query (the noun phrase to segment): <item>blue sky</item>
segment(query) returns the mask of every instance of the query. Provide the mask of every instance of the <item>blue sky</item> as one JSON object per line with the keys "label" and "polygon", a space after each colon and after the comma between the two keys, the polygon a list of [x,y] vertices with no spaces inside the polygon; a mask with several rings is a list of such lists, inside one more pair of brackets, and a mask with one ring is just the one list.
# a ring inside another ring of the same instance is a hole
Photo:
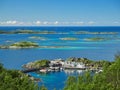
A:
{"label": "blue sky", "polygon": [[80,26],[120,26],[120,0],[0,0],[0,25],[39,25],[43,26],[42,25],[68,25],[75,26],[73,25]]}

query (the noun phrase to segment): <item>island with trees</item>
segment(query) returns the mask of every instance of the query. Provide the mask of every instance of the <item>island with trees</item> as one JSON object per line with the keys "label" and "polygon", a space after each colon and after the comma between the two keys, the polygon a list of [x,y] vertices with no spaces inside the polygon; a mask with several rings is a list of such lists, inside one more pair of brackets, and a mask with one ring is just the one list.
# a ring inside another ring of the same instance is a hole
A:
{"label": "island with trees", "polygon": [[76,34],[90,34],[101,35],[108,34],[112,35],[119,34],[119,32],[105,32],[99,31],[101,32],[96,32],[84,31],[77,31],[73,33]]}
{"label": "island with trees", "polygon": [[88,41],[103,41],[112,40],[110,38],[100,37],[92,37],[90,38],[86,38],[83,40]]}
{"label": "island with trees", "polygon": [[1,45],[0,48],[3,49],[11,49],[16,48],[14,49],[21,48],[38,48],[40,46],[38,44],[33,42],[27,41],[20,41],[22,42],[17,42],[10,45]]}
{"label": "island with trees", "polygon": [[12,44],[8,45],[0,45],[0,49],[24,49],[37,48],[46,48],[44,49],[48,48],[46,49],[57,48],[55,49],[60,48],[65,48],[69,46],[42,46],[37,43],[29,41],[19,41],[21,42],[16,42]]}
{"label": "island with trees", "polygon": [[30,38],[28,39],[39,40],[47,40],[49,38],[37,36],[32,36],[27,38]]}
{"label": "island with trees", "polygon": [[[54,31],[44,30],[30,30],[22,29],[19,29],[15,30],[8,31],[4,30],[0,30],[0,34],[70,34],[66,32],[57,32],[53,30]],[[120,33],[118,32],[101,32],[103,31],[96,32],[84,31],[80,30],[78,31],[72,32],[72,34],[89,34],[102,35],[106,35],[104,34],[108,35],[106,34],[111,35],[115,35]]]}
{"label": "island with trees", "polygon": [[56,34],[56,32],[54,31],[42,30],[43,31],[39,30],[37,31],[31,30],[12,30],[10,31],[0,30],[0,34]]}
{"label": "island with trees", "polygon": [[79,38],[71,37],[65,37],[63,38],[58,38],[61,40],[74,40],[72,41],[76,40],[79,40]]}

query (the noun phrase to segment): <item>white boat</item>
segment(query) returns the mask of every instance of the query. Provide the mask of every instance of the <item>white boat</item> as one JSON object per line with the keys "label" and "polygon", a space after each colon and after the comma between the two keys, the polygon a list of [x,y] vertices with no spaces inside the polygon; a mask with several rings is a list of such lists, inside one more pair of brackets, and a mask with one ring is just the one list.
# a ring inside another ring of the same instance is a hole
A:
{"label": "white boat", "polygon": [[47,69],[41,69],[40,72],[45,73],[49,72],[48,71]]}

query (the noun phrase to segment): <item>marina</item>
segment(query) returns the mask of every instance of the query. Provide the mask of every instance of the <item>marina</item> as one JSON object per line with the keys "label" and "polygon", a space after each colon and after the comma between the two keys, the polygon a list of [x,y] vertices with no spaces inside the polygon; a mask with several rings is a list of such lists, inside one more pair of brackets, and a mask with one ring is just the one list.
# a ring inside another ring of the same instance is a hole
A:
{"label": "marina", "polygon": [[[68,70],[72,71],[73,70],[85,70],[98,72],[102,71],[102,66],[104,63],[99,64],[99,62],[92,62],[94,63],[98,63],[96,64],[87,63],[85,64],[82,62],[80,61],[84,60],[84,62],[89,62],[91,61],[86,58],[70,58],[70,61],[64,60],[60,58],[61,59],[47,60],[43,60],[31,62],[24,65],[22,65],[23,69],[22,72],[25,73],[33,72],[42,73],[57,72]],[[47,63],[43,65],[40,64],[44,62],[45,62]],[[105,63],[109,63],[111,62],[107,62]],[[38,66],[40,67],[35,67]],[[97,64],[97,68],[96,66]]]}

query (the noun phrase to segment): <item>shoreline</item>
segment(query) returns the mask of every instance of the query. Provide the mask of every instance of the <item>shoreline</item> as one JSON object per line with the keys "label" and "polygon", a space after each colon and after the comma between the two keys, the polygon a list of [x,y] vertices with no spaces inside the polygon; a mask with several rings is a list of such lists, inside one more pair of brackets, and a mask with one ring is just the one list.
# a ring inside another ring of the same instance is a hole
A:
{"label": "shoreline", "polygon": [[34,72],[38,71],[42,73],[47,73],[57,71],[72,70],[86,70],[95,71],[97,72],[102,71],[104,63],[105,64],[109,64],[109,65],[113,63],[113,62],[103,60],[99,61],[96,61],[90,60],[86,58],[77,58],[73,57],[75,58],[68,58],[68,60],[59,59],[51,60],[40,60],[32,62],[30,62],[26,64],[22,65],[23,71],[23,72],[27,73],[30,72]]}

